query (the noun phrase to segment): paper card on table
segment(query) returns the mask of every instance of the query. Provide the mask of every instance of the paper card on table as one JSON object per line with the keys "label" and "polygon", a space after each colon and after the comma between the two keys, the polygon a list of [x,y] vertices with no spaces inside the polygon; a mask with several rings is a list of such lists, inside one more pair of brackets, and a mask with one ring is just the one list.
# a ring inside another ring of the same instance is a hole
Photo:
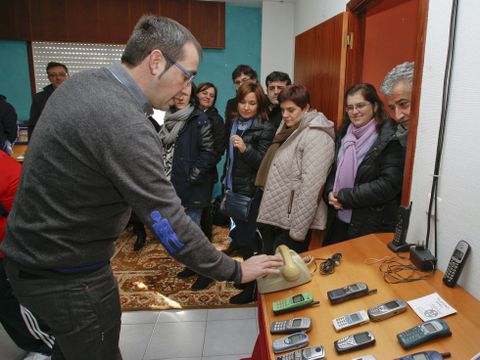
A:
{"label": "paper card on table", "polygon": [[456,313],[457,311],[447,303],[444,299],[440,297],[438,293],[432,293],[432,294],[419,298],[408,301],[407,302],[410,306],[420,318],[424,321],[446,317],[447,316]]}

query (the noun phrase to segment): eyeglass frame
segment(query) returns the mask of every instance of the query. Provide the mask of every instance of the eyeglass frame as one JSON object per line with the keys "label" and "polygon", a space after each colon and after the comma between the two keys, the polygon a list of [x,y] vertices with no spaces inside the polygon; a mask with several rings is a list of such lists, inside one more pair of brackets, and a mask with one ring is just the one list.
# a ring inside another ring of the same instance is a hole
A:
{"label": "eyeglass frame", "polygon": [[357,104],[345,106],[345,111],[348,113],[352,112],[356,110],[362,111],[367,105],[374,105],[370,102],[366,101],[367,102],[362,102]]}
{"label": "eyeglass frame", "polygon": [[164,54],[165,58],[174,65],[181,70],[184,74],[188,76],[188,79],[186,79],[186,85],[188,85],[192,83],[196,75],[191,73],[182,66],[179,64],[169,56],[166,54]]}

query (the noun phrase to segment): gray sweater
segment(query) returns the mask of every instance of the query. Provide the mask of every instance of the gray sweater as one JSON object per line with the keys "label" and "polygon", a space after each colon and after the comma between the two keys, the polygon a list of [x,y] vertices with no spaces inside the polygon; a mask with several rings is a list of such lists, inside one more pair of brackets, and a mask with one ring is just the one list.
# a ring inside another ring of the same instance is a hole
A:
{"label": "gray sweater", "polygon": [[238,263],[214,248],[201,231],[186,215],[172,185],[166,178],[162,163],[162,146],[157,133],[146,116],[152,109],[142,92],[123,68],[118,63],[111,68],[82,72],[62,84],[50,98],[42,114],[26,156],[14,205],[9,217],[5,240],[0,247],[7,257],[26,267],[37,269],[50,269],[85,266],[109,260],[114,251],[114,241],[127,224],[132,208],[144,224],[150,227],[174,258],[198,272],[218,280],[241,280],[241,271]]}

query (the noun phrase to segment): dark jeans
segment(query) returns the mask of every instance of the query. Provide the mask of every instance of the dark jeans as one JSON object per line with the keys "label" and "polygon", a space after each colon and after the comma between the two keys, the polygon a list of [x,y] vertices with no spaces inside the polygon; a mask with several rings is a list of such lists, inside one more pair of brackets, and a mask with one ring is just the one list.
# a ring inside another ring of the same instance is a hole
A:
{"label": "dark jeans", "polygon": [[323,244],[325,246],[345,241],[352,238],[348,235],[348,231],[350,224],[344,222],[335,217],[331,225],[328,227]]}
{"label": "dark jeans", "polygon": [[304,241],[296,241],[290,238],[289,231],[272,225],[263,224],[259,224],[259,229],[262,235],[264,250],[267,255],[274,255],[276,248],[280,245],[286,245],[289,249],[293,250],[298,253],[306,252],[310,243],[311,237],[311,230],[308,231]]}
{"label": "dark jeans", "polygon": [[258,215],[259,207],[263,193],[261,190],[257,190],[253,198],[253,199],[247,221],[243,221],[232,218],[236,226],[230,231],[229,235],[232,240],[232,242],[235,246],[248,248],[254,252],[260,251],[260,250],[256,242],[256,236],[257,224],[256,220]]}
{"label": "dark jeans", "polygon": [[15,294],[21,303],[42,318],[52,330],[56,340],[52,355],[52,360],[82,360],[86,359],[107,360],[118,360],[122,359],[118,345],[121,321],[121,310],[117,283],[112,273],[110,265],[106,265],[101,268],[89,273],[61,274],[51,271],[39,271],[23,268],[10,260],[5,263],[6,272]]}
{"label": "dark jeans", "polygon": [[[34,337],[27,327],[21,313],[20,305],[17,299],[13,294],[12,289],[5,273],[3,259],[0,259],[0,322],[3,326],[5,330],[17,346],[22,349],[29,352],[50,353],[54,340],[47,332],[46,326],[42,324],[38,319],[34,319],[29,325],[35,333],[40,339]],[[44,338],[45,342],[40,340]]]}

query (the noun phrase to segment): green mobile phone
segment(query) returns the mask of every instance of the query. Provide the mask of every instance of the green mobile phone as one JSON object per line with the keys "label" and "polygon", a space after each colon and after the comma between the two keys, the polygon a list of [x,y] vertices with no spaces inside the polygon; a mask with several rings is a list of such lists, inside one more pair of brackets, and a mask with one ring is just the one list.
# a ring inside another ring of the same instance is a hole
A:
{"label": "green mobile phone", "polygon": [[311,293],[301,293],[290,297],[273,302],[272,305],[273,311],[276,315],[293,311],[307,307],[314,304],[318,304],[318,302],[315,302]]}
{"label": "green mobile phone", "polygon": [[450,336],[451,332],[447,323],[440,319],[435,319],[420,324],[412,328],[401,333],[397,334],[397,338],[404,349],[408,349],[415,346],[434,339],[441,337]]}

